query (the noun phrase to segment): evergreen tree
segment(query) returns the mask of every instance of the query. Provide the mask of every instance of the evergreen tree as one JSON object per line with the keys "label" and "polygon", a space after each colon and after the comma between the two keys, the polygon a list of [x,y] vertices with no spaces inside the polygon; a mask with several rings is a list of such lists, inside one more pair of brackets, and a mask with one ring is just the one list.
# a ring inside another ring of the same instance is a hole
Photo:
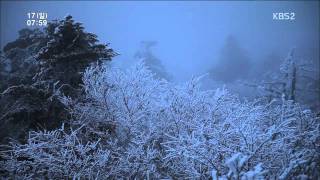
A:
{"label": "evergreen tree", "polygon": [[4,90],[4,82],[6,81],[5,76],[6,78],[6,61],[5,57],[2,53],[2,51],[0,51],[0,82],[3,82],[1,83],[0,84],[0,92],[1,92],[3,88]]}
{"label": "evergreen tree", "polygon": [[211,71],[211,75],[213,79],[220,80],[226,82],[232,82],[238,79],[243,79],[248,77],[249,73],[250,60],[248,56],[245,51],[241,48],[238,42],[233,36],[229,36],[226,40],[226,42],[223,48],[222,49],[219,60],[217,64]]}
{"label": "evergreen tree", "polygon": [[151,48],[155,46],[156,46],[157,42],[153,41],[145,41],[141,42],[141,49],[135,54],[135,58],[136,58],[143,61],[146,66],[147,67],[154,73],[157,78],[163,78],[167,80],[170,80],[171,78],[166,71],[165,68],[159,59],[153,53]]}
{"label": "evergreen tree", "polygon": [[[79,23],[73,21],[71,16],[67,16],[64,20],[50,22],[44,31],[38,30],[23,29],[19,33],[19,37],[17,40],[7,44],[4,48],[5,59],[9,60],[10,71],[7,73],[0,72],[6,76],[0,78],[5,80],[0,90],[5,90],[0,95],[0,142],[4,143],[8,141],[8,137],[20,140],[25,140],[27,132],[33,129],[53,129],[59,126],[63,122],[67,120],[69,116],[65,106],[59,101],[57,95],[57,88],[64,94],[81,99],[81,91],[82,75],[86,67],[95,62],[101,62],[104,60],[109,60],[117,54],[105,44],[98,44],[97,35],[85,32],[83,26]],[[62,87],[69,87],[67,89]]]}
{"label": "evergreen tree", "polygon": [[34,56],[37,54],[41,47],[45,46],[47,42],[46,38],[44,33],[38,29],[30,30],[32,29],[23,29],[19,31],[19,37],[14,41],[9,43],[4,47],[2,56],[3,62],[3,68],[0,69],[0,71],[3,76],[3,80],[0,86],[0,92],[11,86],[15,85],[26,84],[30,85],[33,83],[32,79],[36,73],[38,68],[38,64]]}
{"label": "evergreen tree", "polygon": [[98,40],[96,35],[91,33],[85,32],[82,24],[73,20],[71,15],[67,15],[64,20],[48,23],[48,27],[45,29],[48,40],[47,45],[41,49],[37,56],[37,59],[40,63],[40,71],[35,78],[36,80],[42,84],[51,85],[54,83],[72,85],[70,86],[76,89],[81,82],[82,73],[84,70],[90,63],[103,60],[109,60],[117,54],[105,44],[97,44]]}

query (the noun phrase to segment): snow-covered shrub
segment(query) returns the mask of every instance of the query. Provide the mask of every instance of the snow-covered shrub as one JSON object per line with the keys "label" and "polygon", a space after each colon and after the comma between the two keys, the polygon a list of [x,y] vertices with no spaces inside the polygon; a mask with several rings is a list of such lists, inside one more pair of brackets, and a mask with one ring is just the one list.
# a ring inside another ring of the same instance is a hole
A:
{"label": "snow-covered shrub", "polygon": [[1,162],[1,167],[5,167],[6,170],[9,176],[15,179],[32,179],[42,177],[46,177],[54,179],[75,178],[83,178],[108,177],[106,169],[110,163],[111,156],[109,149],[102,149],[99,144],[99,141],[91,142],[83,142],[78,136],[77,132],[79,129],[67,133],[63,127],[61,129],[53,131],[35,132],[30,132],[27,144],[18,144],[12,143],[11,146],[12,149],[3,154],[5,161]]}
{"label": "snow-covered shrub", "polygon": [[159,171],[161,158],[160,149],[155,147],[160,146],[162,129],[165,123],[161,121],[162,112],[165,108],[165,102],[166,82],[154,80],[153,74],[141,64],[139,63],[134,66],[126,70],[118,69],[107,64],[104,66],[93,66],[86,71],[84,78],[85,89],[87,96],[87,102],[74,104],[71,99],[65,97],[62,99],[64,103],[70,106],[73,113],[77,120],[73,123],[79,126],[86,124],[85,138],[92,137],[103,137],[104,140],[109,140],[107,134],[113,137],[112,141],[116,142],[117,148],[115,151],[120,154],[117,167],[112,167],[118,171],[114,176],[117,177],[144,177],[152,178],[161,177],[157,174]]}
{"label": "snow-covered shrub", "polygon": [[[79,161],[75,169],[66,168],[58,161],[51,161],[51,166],[59,166],[67,177],[130,178],[144,179],[177,178],[206,179],[212,176],[247,179],[277,178],[288,179],[300,176],[312,178],[319,177],[319,118],[309,111],[302,109],[300,105],[284,100],[281,105],[272,103],[266,104],[260,100],[248,101],[242,101],[223,88],[215,91],[209,90],[201,90],[200,85],[201,78],[194,78],[189,82],[178,86],[156,79],[152,73],[142,63],[138,63],[125,71],[107,64],[103,65],[95,65],[87,69],[83,79],[86,98],[81,101],[75,101],[67,97],[61,97],[61,101],[68,107],[74,119],[69,123],[73,129],[77,129],[77,140],[74,145],[94,144],[101,149],[95,154],[84,158],[92,158],[92,162],[97,162],[100,157],[98,152],[102,151],[107,159],[101,166],[89,164],[84,160]],[[20,148],[13,148],[12,153],[5,153],[7,159],[6,163],[17,164],[16,169],[12,164],[10,172],[20,171],[22,175],[30,175],[25,171],[20,170],[28,167],[25,161],[14,161]],[[59,156],[69,148],[65,144],[65,138],[59,139],[42,139],[43,146],[50,143],[57,154],[56,160],[65,156]],[[33,144],[29,144],[16,146],[27,149],[33,149]],[[47,162],[48,158],[44,156],[37,156],[39,162]],[[41,168],[45,173],[52,173],[51,171]],[[62,164],[68,164],[70,160],[64,160]],[[79,174],[79,168],[86,169]]]}
{"label": "snow-covered shrub", "polygon": [[212,179],[215,180],[219,180],[217,179],[224,180],[228,179],[237,180],[239,179],[244,180],[259,180],[264,179],[264,175],[268,172],[263,170],[262,165],[261,163],[257,164],[253,169],[254,170],[244,171],[243,168],[248,159],[248,156],[246,156],[240,153],[235,153],[233,156],[228,159],[227,160],[225,164],[226,164],[229,170],[227,174],[219,177],[216,170],[214,168],[212,171]]}

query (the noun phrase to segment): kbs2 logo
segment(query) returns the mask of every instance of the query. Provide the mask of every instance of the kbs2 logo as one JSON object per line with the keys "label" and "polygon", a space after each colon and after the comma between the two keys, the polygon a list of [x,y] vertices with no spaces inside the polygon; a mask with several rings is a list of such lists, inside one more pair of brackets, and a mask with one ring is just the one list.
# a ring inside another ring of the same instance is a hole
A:
{"label": "kbs2 logo", "polygon": [[273,20],[291,20],[289,21],[295,20],[295,13],[293,12],[289,13],[273,13]]}

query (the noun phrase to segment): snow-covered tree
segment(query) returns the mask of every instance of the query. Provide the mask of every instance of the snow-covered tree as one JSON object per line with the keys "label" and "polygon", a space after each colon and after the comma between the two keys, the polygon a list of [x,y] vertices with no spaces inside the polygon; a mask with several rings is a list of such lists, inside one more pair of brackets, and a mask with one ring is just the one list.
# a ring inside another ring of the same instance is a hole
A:
{"label": "snow-covered tree", "polygon": [[[249,84],[249,86],[256,87],[261,91],[262,95],[266,96],[269,102],[275,99],[281,101],[282,98],[309,105],[314,109],[319,109],[318,101],[320,89],[319,88],[319,70],[316,68],[314,63],[299,58],[295,56],[295,49],[292,49],[284,60],[281,64],[278,72],[269,73],[269,76],[258,83]],[[313,100],[309,101],[307,96],[311,96]]]}

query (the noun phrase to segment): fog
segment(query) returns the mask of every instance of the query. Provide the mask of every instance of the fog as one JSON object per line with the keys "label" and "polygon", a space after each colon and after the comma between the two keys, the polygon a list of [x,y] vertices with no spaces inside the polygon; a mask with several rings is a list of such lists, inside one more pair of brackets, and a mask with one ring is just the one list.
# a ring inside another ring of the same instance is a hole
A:
{"label": "fog", "polygon": [[[249,180],[264,179],[320,179],[320,124],[319,1],[294,2],[278,1],[169,1],[36,1],[0,1],[1,18],[0,87],[0,179],[70,179],[200,179],[225,180],[245,179]],[[48,13],[48,27],[39,31],[39,18],[29,18],[27,13]],[[36,24],[29,28],[32,19]]]}
{"label": "fog", "polygon": [[[83,23],[87,31],[97,34],[100,41],[109,43],[112,48],[121,55],[114,58],[114,62],[123,65],[134,61],[134,56],[141,47],[141,41],[156,41],[157,45],[152,48],[155,57],[159,59],[169,74],[173,77],[173,81],[182,82],[188,79],[193,75],[201,75],[218,66],[222,61],[222,52],[227,43],[228,37],[233,37],[248,60],[248,66],[232,68],[225,67],[224,71],[228,71],[236,76],[245,72],[248,74],[242,77],[259,75],[259,71],[277,68],[278,63],[283,59],[291,48],[296,47],[298,56],[318,62],[319,53],[319,2],[315,1],[307,2],[267,2],[263,1],[247,2],[242,1],[236,2],[213,1],[197,2],[193,1],[177,2],[156,1],[152,2],[139,1],[121,1],[117,2],[99,1],[76,1],[65,2],[57,1],[10,2],[1,1],[1,49],[7,43],[17,38],[19,29],[26,28],[27,12],[48,12],[48,20],[61,19],[67,14],[71,14],[75,20]],[[295,20],[273,20],[273,14],[279,12],[295,12]],[[232,80],[236,78],[229,74]],[[225,80],[225,77],[219,79]]]}

